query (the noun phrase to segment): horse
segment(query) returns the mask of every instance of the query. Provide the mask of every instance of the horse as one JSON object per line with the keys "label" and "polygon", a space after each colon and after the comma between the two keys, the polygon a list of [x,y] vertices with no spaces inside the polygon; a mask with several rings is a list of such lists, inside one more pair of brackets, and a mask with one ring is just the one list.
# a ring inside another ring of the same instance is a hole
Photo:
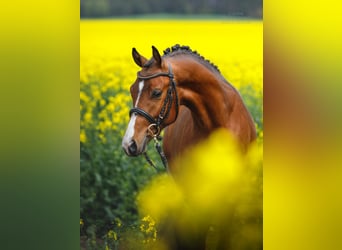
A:
{"label": "horse", "polygon": [[247,150],[249,144],[256,139],[256,131],[252,116],[247,109],[239,93],[221,74],[218,68],[188,46],[175,45],[165,50],[162,58],[159,52],[153,45],[152,50],[153,57],[149,60],[139,54],[135,48],[131,49],[134,62],[143,69],[137,74],[137,78],[130,90],[134,106],[130,112],[130,120],[125,134],[122,141],[122,146],[127,156],[137,156],[142,154],[146,149],[148,142],[165,128],[163,148],[166,157],[169,163],[168,170],[171,174],[176,174],[179,170],[172,163],[173,159],[182,154],[184,150],[196,144],[209,136],[212,131],[219,128],[226,128],[237,140],[243,152]]}
{"label": "horse", "polygon": [[[130,88],[133,103],[133,107],[130,111],[130,119],[122,143],[123,150],[129,156],[138,156],[144,153],[149,142],[158,137],[163,130],[164,132],[163,150],[168,163],[167,170],[173,176],[177,176],[181,171],[174,162],[176,158],[182,155],[186,149],[192,147],[209,136],[214,130],[222,128],[227,129],[234,137],[240,146],[242,152],[246,152],[249,146],[256,138],[256,130],[253,119],[246,107],[239,93],[222,75],[218,67],[193,50],[188,46],[181,46],[177,44],[165,50],[162,57],[157,48],[152,45],[152,56],[149,60],[143,56],[133,47],[132,56],[134,61],[141,69],[137,74],[137,78]],[[201,247],[197,244],[193,249],[203,249],[203,241]]]}

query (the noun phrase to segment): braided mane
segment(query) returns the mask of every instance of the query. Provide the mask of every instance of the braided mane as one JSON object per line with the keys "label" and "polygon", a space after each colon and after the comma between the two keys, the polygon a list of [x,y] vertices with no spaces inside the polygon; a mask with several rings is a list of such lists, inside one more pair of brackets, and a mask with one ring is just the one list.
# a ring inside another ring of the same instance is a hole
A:
{"label": "braided mane", "polygon": [[220,71],[217,66],[199,54],[197,51],[193,50],[188,46],[180,46],[178,43],[170,48],[166,48],[163,52],[164,52],[164,56],[172,56],[180,54],[187,54],[195,56],[196,58],[201,60],[205,65],[213,67],[214,69],[220,73]]}

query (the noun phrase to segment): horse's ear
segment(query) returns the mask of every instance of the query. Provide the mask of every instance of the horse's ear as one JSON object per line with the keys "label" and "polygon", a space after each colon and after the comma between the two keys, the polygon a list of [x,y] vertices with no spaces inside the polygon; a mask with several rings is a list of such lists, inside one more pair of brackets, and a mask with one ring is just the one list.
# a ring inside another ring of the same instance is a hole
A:
{"label": "horse's ear", "polygon": [[158,50],[153,46],[152,45],[152,49],[153,57],[155,60],[158,66],[162,66],[161,65],[162,60]]}
{"label": "horse's ear", "polygon": [[138,66],[143,67],[143,66],[147,61],[147,59],[139,54],[137,50],[134,47],[132,50],[132,56],[135,62]]}

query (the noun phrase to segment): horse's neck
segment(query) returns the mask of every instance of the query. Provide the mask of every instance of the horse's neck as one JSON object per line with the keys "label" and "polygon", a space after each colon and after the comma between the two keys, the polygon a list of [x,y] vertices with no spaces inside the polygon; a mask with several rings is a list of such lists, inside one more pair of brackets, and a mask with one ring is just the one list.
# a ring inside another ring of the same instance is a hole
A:
{"label": "horse's neck", "polygon": [[219,73],[209,69],[199,63],[188,63],[183,61],[173,61],[172,67],[174,71],[180,103],[188,108],[181,109],[178,117],[175,123],[168,128],[165,134],[164,150],[170,163],[170,172],[174,173],[178,171],[176,165],[172,164],[172,160],[184,152],[185,149],[197,143],[208,136],[214,129],[221,128],[226,128],[238,139],[242,147],[242,152],[246,149],[248,144],[255,139],[256,135],[253,120],[242,101],[241,97],[235,89],[225,81]]}
{"label": "horse's neck", "polygon": [[194,64],[190,65],[185,65],[179,69],[177,76],[177,84],[179,88],[180,104],[188,107],[191,111],[196,129],[209,132],[218,127],[225,127],[227,123],[226,118],[232,107],[231,101],[234,99],[235,91],[232,89],[230,90],[226,83],[223,83],[223,79],[219,74],[208,69],[204,66],[199,64]]}

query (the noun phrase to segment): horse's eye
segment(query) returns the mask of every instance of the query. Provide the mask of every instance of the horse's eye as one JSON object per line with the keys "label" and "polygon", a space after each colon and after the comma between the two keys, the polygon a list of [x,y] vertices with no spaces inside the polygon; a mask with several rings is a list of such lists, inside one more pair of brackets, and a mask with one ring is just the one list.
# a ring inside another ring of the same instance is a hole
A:
{"label": "horse's eye", "polygon": [[154,98],[160,98],[162,94],[162,90],[158,89],[154,89],[151,94],[151,97]]}

